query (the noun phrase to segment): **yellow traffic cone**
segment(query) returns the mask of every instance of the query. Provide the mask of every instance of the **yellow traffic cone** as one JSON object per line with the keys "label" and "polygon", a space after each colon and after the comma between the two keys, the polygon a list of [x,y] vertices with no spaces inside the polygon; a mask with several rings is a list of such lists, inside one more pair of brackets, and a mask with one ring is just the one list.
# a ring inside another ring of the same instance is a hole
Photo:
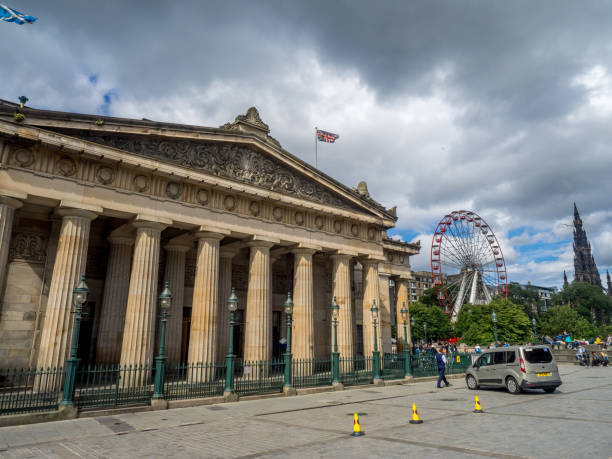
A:
{"label": "yellow traffic cone", "polygon": [[423,423],[423,422],[419,417],[416,407],[416,406],[413,402],[412,407],[412,418],[409,422],[412,424],[418,424]]}
{"label": "yellow traffic cone", "polygon": [[355,411],[354,416],[354,420],[353,431],[352,436],[357,437],[365,435],[365,432],[362,432],[359,422],[358,414]]}
{"label": "yellow traffic cone", "polygon": [[484,412],[481,406],[478,396],[475,396],[475,406],[474,413],[484,413]]}

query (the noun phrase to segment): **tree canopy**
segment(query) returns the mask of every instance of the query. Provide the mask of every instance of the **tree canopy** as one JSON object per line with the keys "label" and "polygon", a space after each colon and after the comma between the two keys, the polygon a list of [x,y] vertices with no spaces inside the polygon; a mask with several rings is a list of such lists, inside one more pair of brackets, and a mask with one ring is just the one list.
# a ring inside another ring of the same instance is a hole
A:
{"label": "tree canopy", "polygon": [[584,318],[590,322],[594,323],[603,324],[610,323],[612,316],[612,297],[607,296],[600,287],[581,282],[572,282],[557,294],[552,296],[552,303],[556,305],[568,305],[572,307]]}
{"label": "tree canopy", "polygon": [[445,339],[453,336],[453,330],[450,321],[450,317],[444,312],[440,306],[436,305],[428,305],[418,302],[410,304],[410,316],[414,319],[415,323],[411,330],[413,338],[419,340],[424,339],[424,332],[423,325],[427,324],[427,336],[428,340],[433,339]]}
{"label": "tree canopy", "polygon": [[587,319],[580,315],[578,311],[570,306],[566,305],[561,305],[551,308],[540,316],[538,323],[539,333],[542,335],[548,335],[553,337],[564,331],[566,331],[576,338],[591,338],[595,334],[595,330],[593,326]]}
{"label": "tree canopy", "polygon": [[498,342],[507,342],[511,344],[520,344],[534,340],[531,322],[521,305],[517,305],[505,298],[496,297],[487,305],[477,305],[467,304],[462,307],[455,325],[455,331],[464,343],[469,345],[494,343],[494,329],[491,312],[495,311],[497,315],[497,328]]}

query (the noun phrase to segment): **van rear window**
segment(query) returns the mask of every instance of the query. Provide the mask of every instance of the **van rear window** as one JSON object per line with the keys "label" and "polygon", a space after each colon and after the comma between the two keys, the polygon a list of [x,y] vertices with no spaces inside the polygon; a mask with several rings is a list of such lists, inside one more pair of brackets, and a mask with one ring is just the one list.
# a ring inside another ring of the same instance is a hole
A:
{"label": "van rear window", "polygon": [[525,359],[530,363],[548,363],[552,361],[552,354],[548,348],[525,348],[524,351]]}

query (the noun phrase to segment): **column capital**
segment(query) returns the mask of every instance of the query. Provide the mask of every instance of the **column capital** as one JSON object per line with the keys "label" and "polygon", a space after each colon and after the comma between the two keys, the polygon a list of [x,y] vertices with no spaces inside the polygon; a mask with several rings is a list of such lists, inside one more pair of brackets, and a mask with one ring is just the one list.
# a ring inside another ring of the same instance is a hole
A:
{"label": "column capital", "polygon": [[357,253],[338,251],[337,252],[330,255],[331,260],[332,259],[343,260],[348,261],[357,257]]}
{"label": "column capital", "polygon": [[185,253],[194,247],[194,236],[184,234],[171,239],[164,246],[165,251],[172,251],[181,252]]}
{"label": "column capital", "polygon": [[386,261],[383,259],[368,257],[369,258],[364,257],[361,257],[357,259],[359,260],[359,262],[364,266],[369,266],[376,265],[376,266],[380,263]]}
{"label": "column capital", "polygon": [[125,245],[130,246],[134,245],[135,241],[136,240],[132,237],[124,236],[114,236],[110,235],[107,239],[111,244],[120,245]]}
{"label": "column capital", "polygon": [[161,232],[169,225],[156,221],[140,219],[137,219],[132,222],[133,226],[138,229],[151,229],[160,231]]}
{"label": "column capital", "polygon": [[259,240],[252,240],[247,242],[246,244],[248,247],[263,248],[270,248],[277,244],[279,242],[257,239]]}
{"label": "column capital", "polygon": [[223,245],[220,249],[220,256],[221,258],[232,259],[237,255],[238,251],[238,249],[231,247],[223,247]]}
{"label": "column capital", "polygon": [[228,236],[230,234],[229,230],[227,233],[223,232],[209,231],[198,231],[194,233],[194,235],[197,239],[202,239],[221,240]]}
{"label": "column capital", "polygon": [[0,195],[0,205],[4,205],[11,208],[16,209],[17,209],[23,206],[23,202],[20,200],[13,197],[4,195]]}
{"label": "column capital", "polygon": [[78,217],[85,218],[91,221],[98,217],[98,213],[89,210],[77,208],[71,208],[65,207],[67,208],[61,208],[56,211],[57,214],[63,217]]}
{"label": "column capital", "polygon": [[318,250],[314,248],[300,247],[293,249],[290,252],[296,255],[309,255],[311,256],[320,250]]}

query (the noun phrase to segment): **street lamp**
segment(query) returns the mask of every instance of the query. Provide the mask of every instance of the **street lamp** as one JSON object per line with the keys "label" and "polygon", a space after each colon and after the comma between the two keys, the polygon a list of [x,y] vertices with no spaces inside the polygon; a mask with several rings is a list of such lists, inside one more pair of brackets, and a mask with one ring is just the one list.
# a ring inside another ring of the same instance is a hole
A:
{"label": "street lamp", "polygon": [[337,387],[341,384],[340,380],[339,369],[339,356],[337,338],[337,328],[340,308],[338,304],[335,296],[334,295],[331,309],[334,334],[334,345],[332,355],[332,365],[333,377],[332,384]]}
{"label": "street lamp", "polygon": [[226,382],[224,392],[224,397],[226,400],[231,399],[237,399],[234,389],[234,377],[235,357],[233,347],[233,343],[234,339],[233,336],[235,324],[235,312],[238,307],[238,299],[235,292],[235,288],[232,287],[230,296],[227,300],[227,307],[230,313],[229,330],[229,344],[228,353],[226,356]]}
{"label": "street lamp", "polygon": [[374,339],[373,358],[374,374],[374,384],[380,383],[381,378],[380,373],[380,355],[378,347],[377,331],[378,315],[379,310],[376,305],[376,301],[375,298],[372,302],[371,312],[373,321]]}
{"label": "street lamp", "polygon": [[153,398],[160,399],[164,398],[164,388],[165,366],[166,357],[165,354],[165,337],[168,312],[172,302],[172,295],[169,289],[169,284],[166,280],[164,288],[159,297],[159,302],[161,310],[161,332],[159,354],[155,357],[156,367],[154,390]]}
{"label": "street lamp", "polygon": [[533,331],[534,333],[535,344],[538,344],[538,337],[536,327],[537,323],[535,317],[533,317],[532,320]]}
{"label": "street lamp", "polygon": [[498,345],[497,334],[497,330],[496,326],[497,322],[497,315],[495,311],[493,311],[491,316],[494,328],[494,332],[495,346],[496,348]]}
{"label": "street lamp", "polygon": [[66,375],[61,405],[74,405],[74,395],[76,379],[76,373],[79,361],[77,357],[79,333],[80,331],[80,323],[82,319],[86,314],[83,310],[83,305],[86,303],[89,290],[85,282],[85,277],[83,274],[79,283],[73,290],[73,302],[75,307],[72,313],[75,314],[75,318],[70,356],[67,360]]}
{"label": "street lamp", "polygon": [[400,312],[403,322],[404,330],[404,348],[403,352],[404,362],[404,377],[407,378],[411,377],[411,365],[410,354],[408,349],[407,334],[407,324],[409,312],[404,302],[402,308]]}
{"label": "street lamp", "polygon": [[283,392],[287,395],[294,394],[296,390],[292,388],[291,380],[292,378],[292,365],[291,342],[291,335],[292,315],[294,304],[292,300],[291,292],[288,292],[287,299],[283,305],[283,308],[286,315],[287,329],[287,338],[286,351],[284,355],[284,364],[285,364]]}

